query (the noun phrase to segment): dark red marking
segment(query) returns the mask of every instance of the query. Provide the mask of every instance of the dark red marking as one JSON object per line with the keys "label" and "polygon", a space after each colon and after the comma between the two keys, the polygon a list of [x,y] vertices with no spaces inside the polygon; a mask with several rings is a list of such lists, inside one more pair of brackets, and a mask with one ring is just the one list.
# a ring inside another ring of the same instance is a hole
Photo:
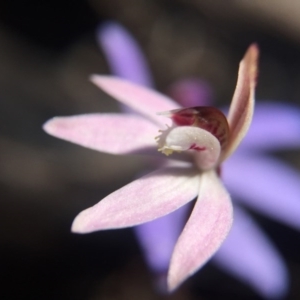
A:
{"label": "dark red marking", "polygon": [[214,126],[213,128],[212,126],[212,130],[211,133],[216,136],[218,132],[219,128],[219,127]]}
{"label": "dark red marking", "polygon": [[[170,111],[171,117],[174,123],[179,126],[193,126],[201,128],[209,132],[215,136],[220,142],[222,149],[226,148],[229,138],[229,127],[226,118],[222,112],[217,109],[213,107],[192,107],[188,108],[178,109]],[[199,152],[204,149],[198,149]]]}
{"label": "dark red marking", "polygon": [[200,147],[195,144],[192,144],[189,149],[190,149],[198,151],[202,151],[206,150],[206,147]]}
{"label": "dark red marking", "polygon": [[171,117],[174,123],[179,126],[189,126],[193,125],[194,121],[194,115],[189,113],[184,113],[180,114],[175,114]]}

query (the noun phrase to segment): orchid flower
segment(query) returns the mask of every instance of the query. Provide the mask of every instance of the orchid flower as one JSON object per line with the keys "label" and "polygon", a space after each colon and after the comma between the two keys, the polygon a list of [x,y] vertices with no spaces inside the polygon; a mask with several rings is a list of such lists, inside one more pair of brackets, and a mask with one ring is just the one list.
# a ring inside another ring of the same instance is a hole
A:
{"label": "orchid flower", "polygon": [[[222,112],[212,107],[202,107],[182,108],[171,99],[154,91],[115,77],[94,75],[91,78],[92,82],[117,100],[133,109],[137,113],[105,114],[91,114],[67,117],[56,117],[48,121],[43,127],[46,132],[56,137],[96,150],[113,154],[131,154],[166,155],[165,159],[171,162],[155,171],[132,182],[109,195],[93,206],[81,212],[75,219],[72,226],[72,232],[85,233],[99,230],[129,227],[150,221],[175,211],[198,196],[195,206],[174,248],[168,274],[168,287],[171,292],[187,278],[197,271],[218,249],[228,234],[232,223],[232,205],[229,195],[218,176],[221,163],[234,152],[246,133],[250,125],[254,106],[254,91],[257,73],[258,50],[255,44],[249,48],[240,64],[237,85],[227,119]],[[166,124],[166,117],[173,122]]]}
{"label": "orchid flower", "polygon": [[[300,130],[300,112],[298,108],[283,104],[267,102],[257,104],[255,116],[250,130],[246,138],[236,152],[222,169],[222,177],[232,193],[238,196],[236,200],[261,212],[298,229],[300,228],[299,218],[300,206],[299,198],[300,192],[299,182],[300,178],[299,174],[278,162],[265,155],[266,150],[281,149],[300,146],[299,134]],[[212,260],[225,270],[252,286],[264,297],[270,298],[283,296],[288,290],[288,278],[286,268],[279,254],[270,241],[247,213],[238,205],[242,203],[235,201],[235,215],[233,227],[224,243],[215,255]],[[137,43],[129,33],[121,26],[112,22],[101,27],[98,34],[99,42],[107,58],[113,73],[124,78],[148,86],[153,86],[153,81],[146,61]],[[161,218],[135,227],[135,231],[144,251],[145,258],[153,272],[158,274],[158,280],[167,269],[173,249],[190,209],[187,205],[176,211]],[[171,96],[184,106],[206,105],[211,102],[211,92],[208,86],[200,80],[195,78],[188,78],[174,83],[170,89]]]}

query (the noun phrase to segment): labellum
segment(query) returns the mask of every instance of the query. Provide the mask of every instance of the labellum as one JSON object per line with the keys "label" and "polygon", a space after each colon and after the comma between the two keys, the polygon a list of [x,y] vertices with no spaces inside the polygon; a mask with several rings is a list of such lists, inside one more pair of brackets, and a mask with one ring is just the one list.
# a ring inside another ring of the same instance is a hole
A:
{"label": "labellum", "polygon": [[230,131],[226,117],[221,111],[213,107],[192,107],[188,108],[179,109],[158,113],[159,115],[166,116],[172,119],[173,125],[165,130],[164,131],[160,130],[161,135],[156,138],[158,145],[158,151],[160,151],[166,155],[171,155],[174,151],[179,152],[188,150],[192,150],[198,152],[203,152],[200,169],[206,169],[216,165],[220,155],[224,150],[228,144]]}
{"label": "labellum", "polygon": [[160,115],[166,116],[171,118],[174,123],[178,126],[191,126],[198,127],[207,131],[214,135],[219,141],[221,145],[222,150],[226,148],[229,138],[229,128],[227,120],[225,116],[221,111],[214,107],[197,106],[189,108],[177,109],[165,112],[157,113]]}

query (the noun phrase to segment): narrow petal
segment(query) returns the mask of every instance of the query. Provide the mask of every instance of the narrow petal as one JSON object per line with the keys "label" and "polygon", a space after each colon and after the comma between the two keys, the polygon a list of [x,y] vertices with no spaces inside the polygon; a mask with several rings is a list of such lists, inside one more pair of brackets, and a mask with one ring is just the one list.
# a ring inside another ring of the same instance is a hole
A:
{"label": "narrow petal", "polygon": [[230,142],[224,155],[223,160],[231,154],[237,147],[245,135],[250,125],[252,118],[254,107],[254,93],[256,82],[257,77],[258,50],[257,46],[254,44],[249,47],[249,48],[240,64],[239,68],[237,84],[230,108],[228,116],[228,121],[231,132]]}
{"label": "narrow petal", "polygon": [[292,169],[276,160],[263,156],[243,155],[234,155],[230,160],[225,163],[222,172],[223,178],[230,191],[241,201],[250,207],[260,212],[277,220],[285,223],[299,230],[300,228],[300,175]]}
{"label": "narrow petal", "polygon": [[288,287],[288,274],[281,257],[272,244],[268,239],[261,231],[252,219],[242,210],[235,206],[234,211],[234,221],[232,229],[224,242],[216,254],[213,259],[219,266],[251,286],[265,298],[280,298],[286,294]]}
{"label": "narrow petal", "polygon": [[49,134],[54,136],[94,150],[115,154],[139,153],[143,153],[143,151],[149,151],[149,148],[156,149],[155,137],[158,133],[158,129],[154,124],[139,116],[122,114],[85,114],[87,115],[82,115],[67,117],[55,117],[44,124],[44,130]]}
{"label": "narrow petal", "polygon": [[207,261],[216,251],[220,246],[229,232],[232,222],[232,204],[229,196],[219,179],[215,171],[204,172],[201,178],[199,190],[199,195],[192,213],[176,245],[172,257],[168,277],[169,290],[173,290],[179,286],[186,278],[190,276],[203,266]]}
{"label": "narrow petal", "polygon": [[255,113],[250,129],[240,146],[242,150],[253,151],[282,149],[289,148],[300,147],[300,111],[299,107],[282,103],[269,101],[271,102],[256,103]]}
{"label": "narrow petal", "polygon": [[152,86],[153,83],[146,60],[137,42],[127,30],[119,24],[115,22],[107,22],[98,29],[97,39],[102,48],[109,63],[112,73],[123,78],[125,78],[132,82],[145,86]]}
{"label": "narrow petal", "polygon": [[160,274],[165,272],[168,270],[171,256],[176,242],[182,230],[187,217],[188,211],[190,211],[190,204],[187,204],[173,212],[160,218],[154,220],[150,222],[145,223],[135,227],[134,228],[139,241],[142,247],[144,255],[149,266],[151,270],[155,272]]}
{"label": "narrow petal", "polygon": [[157,112],[179,108],[179,105],[169,98],[159,93],[145,87],[140,86],[125,80],[120,79],[116,77],[110,76],[105,76],[93,75],[90,80],[101,89],[117,100],[135,110],[158,124],[165,124],[165,120],[158,116]]}
{"label": "narrow petal", "polygon": [[153,220],[157,218],[165,215],[179,208],[196,197],[199,187],[199,176],[197,171],[190,168],[181,168],[169,168],[161,169],[134,181],[109,195],[94,206],[85,210],[78,215],[75,219],[72,226],[72,231],[79,233],[86,233],[104,229],[110,229],[127,227],[136,225]]}

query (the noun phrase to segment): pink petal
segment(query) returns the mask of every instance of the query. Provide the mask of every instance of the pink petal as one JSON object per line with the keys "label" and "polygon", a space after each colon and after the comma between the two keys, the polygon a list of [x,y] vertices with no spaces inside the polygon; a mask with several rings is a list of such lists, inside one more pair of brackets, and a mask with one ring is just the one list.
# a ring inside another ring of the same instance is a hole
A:
{"label": "pink petal", "polygon": [[112,73],[120,77],[125,78],[140,85],[149,86],[153,85],[151,76],[147,62],[140,47],[137,42],[127,30],[119,24],[115,22],[107,22],[99,28],[97,35],[98,41],[105,53],[106,59],[108,60]]}
{"label": "pink petal", "polygon": [[232,229],[223,244],[213,258],[214,262],[218,262],[218,265],[255,288],[261,295],[267,298],[279,298],[286,294],[288,287],[288,276],[286,268],[279,254],[276,249],[251,218],[242,210],[237,207],[234,207],[234,221]]}
{"label": "pink petal", "polygon": [[85,210],[78,215],[75,219],[72,226],[72,231],[79,233],[86,233],[104,229],[110,229],[128,227],[144,223],[165,215],[175,210],[195,198],[198,192],[199,186],[199,175],[196,170],[189,168],[182,168],[167,168],[158,170],[136,180],[109,195],[94,206]]}
{"label": "pink petal", "polygon": [[140,116],[121,114],[87,114],[85,115],[67,117],[56,117],[45,123],[43,128],[47,133],[59,138],[72,142],[91,149],[114,154],[122,154],[135,152],[141,152],[147,148],[147,147],[156,148],[155,138],[158,134],[158,128],[153,124]]}
{"label": "pink petal", "polygon": [[170,290],[174,290],[188,277],[194,273],[206,263],[209,258],[213,255],[223,242],[229,231],[232,223],[232,204],[228,193],[220,181],[215,171],[209,171],[202,174],[199,191],[199,195],[192,213],[176,245],[172,257],[168,277],[168,285]]}
{"label": "pink petal", "polygon": [[230,140],[224,156],[223,160],[231,154],[237,147],[245,135],[250,125],[252,118],[254,107],[254,93],[256,82],[258,65],[258,58],[259,52],[257,46],[253,43],[248,49],[243,59],[240,64],[238,75],[238,79],[237,84],[233,98],[230,108],[228,117],[228,121],[231,133]]}
{"label": "pink petal", "polygon": [[158,93],[150,89],[135,84],[128,81],[111,76],[105,76],[93,75],[91,78],[92,82],[111,96],[117,100],[127,105],[133,109],[146,116],[158,124],[165,124],[165,120],[161,117],[157,116],[157,112],[179,108],[179,105],[169,98]]}

